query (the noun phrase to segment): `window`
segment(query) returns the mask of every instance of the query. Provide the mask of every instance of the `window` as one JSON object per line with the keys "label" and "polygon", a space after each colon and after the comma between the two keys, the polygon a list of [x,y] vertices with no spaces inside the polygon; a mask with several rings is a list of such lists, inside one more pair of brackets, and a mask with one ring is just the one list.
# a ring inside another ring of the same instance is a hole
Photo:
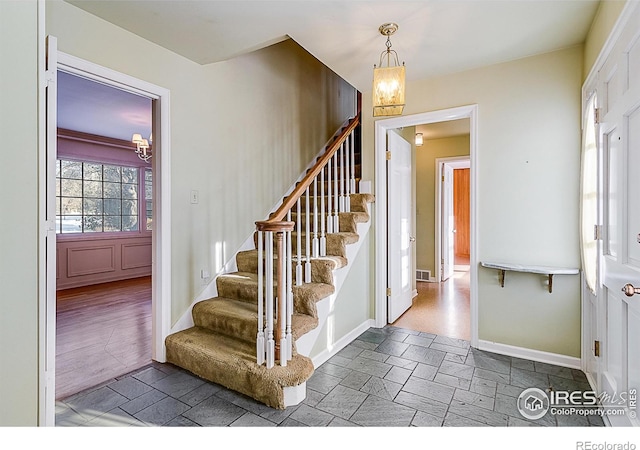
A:
{"label": "window", "polygon": [[[133,167],[60,159],[56,167],[56,232],[62,234],[108,232],[134,232],[151,230],[152,204],[152,171],[147,168]],[[146,217],[145,224],[141,229],[139,217]]]}

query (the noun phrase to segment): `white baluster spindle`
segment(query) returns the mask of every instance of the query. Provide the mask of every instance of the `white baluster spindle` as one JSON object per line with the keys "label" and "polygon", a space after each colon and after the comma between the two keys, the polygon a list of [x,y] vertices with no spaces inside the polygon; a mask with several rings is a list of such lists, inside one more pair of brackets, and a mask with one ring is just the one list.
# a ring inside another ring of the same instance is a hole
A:
{"label": "white baluster spindle", "polygon": [[306,250],[305,273],[305,283],[311,283],[311,250],[310,227],[310,207],[309,188],[307,187],[305,195],[306,199],[305,225],[306,237]]}
{"label": "white baluster spindle", "polygon": [[266,364],[266,368],[272,368],[275,363],[275,355],[274,326],[274,295],[273,276],[274,272],[273,261],[273,233],[270,231],[265,232],[266,242],[266,257],[265,261],[266,293],[266,319],[267,325],[266,329],[267,333]]}
{"label": "white baluster spindle", "polygon": [[314,258],[317,258],[319,255],[319,241],[318,218],[318,209],[317,186],[317,175],[313,182],[313,232],[312,253]]}
{"label": "white baluster spindle", "polygon": [[340,159],[339,166],[340,187],[339,208],[339,212],[346,212],[345,205],[345,181],[344,179],[345,175],[344,170],[345,166],[344,163],[344,159],[345,143],[343,142],[338,151]]}
{"label": "white baluster spindle", "polygon": [[332,188],[331,175],[332,159],[329,160],[323,171],[323,173],[326,168],[327,174],[327,233],[334,233],[333,227],[332,210]]}
{"label": "white baluster spindle", "polygon": [[258,276],[257,283],[258,281],[258,308],[257,339],[256,344],[257,364],[262,365],[265,361],[265,348],[264,325],[264,292],[263,285],[264,281],[263,260],[263,234],[261,231],[257,231],[258,235],[257,237],[258,255],[258,268],[257,272]]}
{"label": "white baluster spindle", "polygon": [[351,193],[356,193],[357,191],[356,187],[355,170],[355,146],[354,141],[355,133],[353,130],[350,135],[351,143],[352,143],[351,148],[351,181],[350,179],[351,185]]}
{"label": "white baluster spindle", "polygon": [[301,200],[299,197],[297,201],[296,222],[296,227],[297,249],[296,255],[297,260],[296,265],[296,285],[302,285],[303,283],[302,251],[302,234],[301,229],[302,225],[301,204]]}
{"label": "white baluster spindle", "polygon": [[345,203],[344,207],[346,212],[350,212],[350,184],[349,177],[350,169],[349,171],[350,163],[350,157],[349,157],[351,141],[347,138],[345,142],[345,164],[343,168],[344,173],[345,185]]}
{"label": "white baluster spindle", "polygon": [[[287,360],[292,360],[292,348],[293,344],[292,331],[293,299],[292,266],[292,231],[285,232],[286,275],[286,296],[286,344]],[[291,209],[287,215],[287,220],[291,222]]]}
{"label": "white baluster spindle", "polygon": [[280,338],[278,343],[279,347],[279,361],[281,366],[286,366],[288,358],[287,355],[287,347],[286,330],[288,318],[287,317],[287,310],[288,296],[287,292],[285,271],[287,266],[285,257],[286,251],[285,245],[287,244],[286,239],[286,232],[278,232],[277,236],[278,242],[278,249],[277,262],[279,266],[278,283],[278,297],[277,310],[279,330],[278,334]]}
{"label": "white baluster spindle", "polygon": [[334,178],[334,203],[333,230],[334,234],[339,232],[339,190],[338,167],[338,154],[336,153],[333,158]]}
{"label": "white baluster spindle", "polygon": [[326,256],[326,243],[325,224],[326,220],[325,203],[325,184],[324,167],[320,173],[320,200],[321,204],[320,211],[320,256]]}

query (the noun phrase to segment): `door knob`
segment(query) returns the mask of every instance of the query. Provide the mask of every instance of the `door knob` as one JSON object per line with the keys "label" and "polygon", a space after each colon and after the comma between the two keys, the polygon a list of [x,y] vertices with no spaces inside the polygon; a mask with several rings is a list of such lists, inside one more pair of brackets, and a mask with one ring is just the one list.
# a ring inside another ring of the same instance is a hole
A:
{"label": "door knob", "polygon": [[416,240],[416,238],[412,236],[409,237],[410,242],[415,242]]}
{"label": "door knob", "polygon": [[626,296],[630,297],[634,295],[635,294],[640,294],[640,288],[636,288],[631,284],[627,284],[622,288],[622,292],[624,292]]}

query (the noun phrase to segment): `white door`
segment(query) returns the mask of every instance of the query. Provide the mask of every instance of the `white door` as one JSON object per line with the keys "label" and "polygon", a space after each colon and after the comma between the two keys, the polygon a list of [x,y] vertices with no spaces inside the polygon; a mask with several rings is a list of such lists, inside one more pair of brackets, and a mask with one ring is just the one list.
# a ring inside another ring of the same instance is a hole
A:
{"label": "white door", "polygon": [[633,290],[640,287],[640,36],[637,25],[640,21],[640,4],[636,4],[635,9],[612,49],[598,75],[598,99],[601,103],[599,137],[602,152],[603,186],[603,226],[604,236],[602,262],[603,285],[599,295],[600,325],[602,339],[600,359],[601,381],[600,391],[609,395],[626,393],[627,400],[624,406],[625,414],[607,416],[613,425],[640,425],[636,415],[636,403],[631,401],[640,385],[640,296]]}
{"label": "white door", "polygon": [[414,273],[412,265],[411,238],[411,144],[391,130],[388,134],[388,149],[390,156],[387,160],[388,174],[388,196],[387,200],[388,210],[388,278],[388,322],[391,323],[398,319],[412,304],[412,277]]}
{"label": "white door", "polygon": [[40,343],[44,347],[42,369],[40,383],[40,390],[43,400],[41,410],[40,424],[46,426],[55,426],[55,371],[56,337],[56,235],[55,227],[56,211],[56,181],[55,177],[57,150],[57,41],[55,37],[48,36],[46,42],[46,132],[45,143],[46,173],[42,176],[46,180],[44,221],[42,222],[44,239],[45,256],[46,260],[44,314],[45,320],[44,341]]}
{"label": "white door", "polygon": [[454,209],[453,176],[454,170],[452,166],[443,162],[441,179],[442,187],[442,247],[441,252],[442,256],[441,267],[441,281],[445,281],[453,275],[454,269],[454,256],[455,230]]}

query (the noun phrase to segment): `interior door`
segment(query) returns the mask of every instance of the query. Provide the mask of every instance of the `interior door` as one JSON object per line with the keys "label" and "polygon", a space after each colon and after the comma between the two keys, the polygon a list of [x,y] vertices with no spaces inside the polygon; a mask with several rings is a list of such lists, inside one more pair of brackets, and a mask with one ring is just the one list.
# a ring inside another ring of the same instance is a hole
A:
{"label": "interior door", "polygon": [[40,421],[43,426],[55,426],[55,365],[56,343],[56,243],[56,209],[55,205],[56,187],[55,173],[57,150],[57,39],[49,35],[46,40],[46,62],[45,83],[46,112],[45,163],[43,169],[47,172],[41,175],[42,179],[46,180],[44,193],[45,197],[44,202],[45,206],[43,226],[46,271],[45,269],[45,283],[44,318],[44,340],[42,344],[41,357],[43,370],[40,381],[43,405],[40,409],[41,413]]}
{"label": "interior door", "polygon": [[[601,118],[599,139],[603,152],[604,193],[603,197],[604,235],[602,275],[603,281],[600,298],[600,324],[604,341],[601,345],[601,391],[609,395],[626,393],[629,398],[640,385],[640,294],[640,274],[640,147],[640,36],[637,31],[637,25],[640,21],[640,7],[636,6],[635,10],[599,73],[598,88],[598,98],[602,100]],[[625,414],[607,416],[613,425],[640,425],[636,416],[636,406],[628,400],[625,405]]]}
{"label": "interior door", "polygon": [[445,281],[453,275],[454,269],[454,260],[455,228],[454,211],[453,178],[454,168],[443,162],[441,179],[442,185],[442,236],[441,243],[442,241],[441,281]]}
{"label": "interior door", "polygon": [[412,304],[412,277],[415,273],[412,266],[411,237],[411,144],[393,131],[388,131],[388,150],[391,157],[387,159],[388,187],[388,287],[388,322],[391,323],[398,319]]}

